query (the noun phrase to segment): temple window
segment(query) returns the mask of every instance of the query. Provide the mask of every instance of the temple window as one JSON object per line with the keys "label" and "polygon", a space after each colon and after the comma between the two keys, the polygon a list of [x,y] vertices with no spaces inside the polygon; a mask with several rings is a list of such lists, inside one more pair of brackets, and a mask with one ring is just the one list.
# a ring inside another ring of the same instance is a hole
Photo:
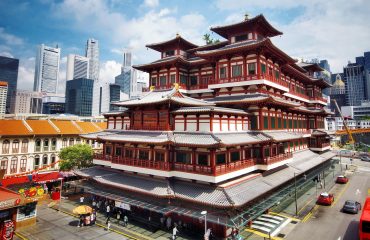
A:
{"label": "temple window", "polygon": [[220,78],[226,78],[227,76],[227,68],[225,67],[220,67],[219,71],[220,69],[219,73],[220,71]]}
{"label": "temple window", "polygon": [[190,85],[192,86],[196,86],[198,83],[198,77],[196,76],[190,76]]}
{"label": "temple window", "polygon": [[115,155],[117,156],[121,156],[122,152],[122,149],[119,147],[118,146],[115,150]]}
{"label": "temple window", "polygon": [[157,78],[156,77],[152,77],[151,80],[151,86],[156,86]]}
{"label": "temple window", "polygon": [[283,119],[283,128],[286,129],[287,127],[287,119]]}
{"label": "temple window", "polygon": [[182,152],[176,152],[176,162],[179,163],[190,164],[191,162],[191,155],[190,153]]}
{"label": "temple window", "polygon": [[225,164],[226,162],[226,154],[224,153],[220,153],[216,155],[216,164]]}
{"label": "temple window", "polygon": [[139,150],[139,159],[142,160],[149,160],[149,151],[147,150]]}
{"label": "temple window", "polygon": [[125,149],[125,157],[128,158],[133,158],[133,150],[131,149]]}
{"label": "temple window", "polygon": [[257,130],[258,128],[257,120],[257,116],[253,115],[254,116],[250,116],[251,131],[252,130]]}
{"label": "temple window", "polygon": [[275,78],[278,79],[279,79],[280,75],[279,77],[279,71],[277,70],[275,70]]}
{"label": "temple window", "polygon": [[268,117],[266,116],[263,117],[264,129],[268,129]]}
{"label": "temple window", "polygon": [[248,75],[255,75],[256,73],[256,63],[249,63],[248,66]]}
{"label": "temple window", "polygon": [[248,40],[248,34],[244,34],[244,35],[235,36],[235,42],[238,42]]}
{"label": "temple window", "polygon": [[281,129],[282,127],[282,123],[281,125],[282,121],[281,117],[278,117],[278,129]]}
{"label": "temple window", "polygon": [[233,65],[232,68],[232,76],[234,77],[238,77],[242,75],[242,65]]}
{"label": "temple window", "polygon": [[159,80],[160,82],[160,86],[164,86],[167,85],[167,81],[166,76],[160,76]]}
{"label": "temple window", "polygon": [[170,82],[171,84],[175,83],[176,79],[176,75],[175,74],[171,74],[173,75],[170,75]]}
{"label": "temple window", "polygon": [[155,161],[165,161],[165,153],[164,152],[160,152],[156,151],[155,154]]}
{"label": "temple window", "polygon": [[187,77],[184,75],[180,75],[180,84],[183,85],[187,85]]}
{"label": "temple window", "polygon": [[112,153],[112,149],[111,146],[106,146],[105,149],[105,153],[109,155]]}
{"label": "temple window", "polygon": [[173,56],[175,55],[175,51],[174,50],[170,50],[165,52],[165,57],[172,56]]}
{"label": "temple window", "polygon": [[271,128],[274,129],[276,128],[275,123],[275,117],[271,117]]}
{"label": "temple window", "polygon": [[270,155],[270,148],[266,147],[268,148],[264,148],[264,155],[265,157],[269,157]]}
{"label": "temple window", "polygon": [[273,76],[273,68],[270,67],[269,70],[269,75],[272,76]]}
{"label": "temple window", "polygon": [[262,73],[266,73],[266,65],[262,63],[261,64],[261,71]]}
{"label": "temple window", "polygon": [[260,150],[260,148],[254,148],[252,149],[253,157],[254,158],[259,158],[261,153]]}
{"label": "temple window", "polygon": [[234,151],[230,153],[230,160],[233,161],[239,161],[240,159],[240,152],[238,151]]}
{"label": "temple window", "polygon": [[198,159],[197,157],[197,163],[198,165],[202,165],[207,166],[208,164],[208,154],[202,153],[201,153],[197,155]]}
{"label": "temple window", "polygon": [[252,157],[251,153],[251,149],[250,148],[246,148],[248,149],[245,149],[245,159],[250,159]]}

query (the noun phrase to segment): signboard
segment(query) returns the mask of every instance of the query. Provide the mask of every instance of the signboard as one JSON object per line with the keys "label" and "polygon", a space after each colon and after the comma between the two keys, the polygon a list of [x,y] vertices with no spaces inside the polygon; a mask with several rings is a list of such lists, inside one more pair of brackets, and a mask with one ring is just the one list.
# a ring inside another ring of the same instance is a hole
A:
{"label": "signboard", "polygon": [[131,211],[130,205],[129,204],[117,201],[115,201],[115,207],[123,209],[130,211]]}

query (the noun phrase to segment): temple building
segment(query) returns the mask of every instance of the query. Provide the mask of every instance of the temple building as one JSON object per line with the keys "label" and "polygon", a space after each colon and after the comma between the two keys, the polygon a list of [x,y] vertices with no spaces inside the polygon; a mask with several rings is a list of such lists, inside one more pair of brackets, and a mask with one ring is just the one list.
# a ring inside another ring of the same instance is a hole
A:
{"label": "temple building", "polygon": [[103,143],[103,151],[94,157],[95,167],[75,172],[88,180],[75,183],[87,192],[114,200],[131,212],[149,216],[153,219],[165,217],[199,230],[204,229],[202,211],[207,210],[207,224],[218,238],[225,238],[231,234],[232,229],[252,224],[256,217],[273,206],[280,199],[284,198],[283,192],[290,187],[294,178],[304,176],[304,180],[317,177],[322,168],[327,167],[333,155],[330,151],[330,139],[324,128],[324,119],[332,113],[325,108],[327,101],[322,95],[322,90],[331,86],[325,80],[314,78],[314,73],[322,70],[317,64],[299,64],[272,43],[270,38],[283,34],[268,23],[262,14],[235,24],[210,28],[216,33],[223,37],[224,41],[199,47],[179,35],[167,41],[146,46],[161,53],[161,59],[148,64],[138,65],[133,68],[150,73],[150,91],[139,99],[124,101],[114,104],[127,110],[106,114],[107,130],[97,133],[81,135],[85,138]]}

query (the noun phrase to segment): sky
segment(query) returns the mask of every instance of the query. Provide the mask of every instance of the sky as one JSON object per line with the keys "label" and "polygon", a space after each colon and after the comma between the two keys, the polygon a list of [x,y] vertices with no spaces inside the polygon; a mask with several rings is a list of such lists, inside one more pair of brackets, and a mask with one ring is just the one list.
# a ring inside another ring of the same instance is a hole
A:
{"label": "sky", "polygon": [[68,53],[84,55],[87,38],[99,39],[100,51],[100,78],[112,82],[120,72],[123,50],[128,49],[132,52],[134,64],[141,64],[159,59],[159,53],[146,48],[146,44],[172,39],[178,33],[187,40],[199,45],[205,44],[202,38],[205,33],[210,33],[212,38],[221,40],[222,37],[209,31],[210,27],[242,21],[246,12],[251,17],[262,13],[270,23],[285,34],[271,39],[277,46],[291,56],[306,59],[327,59],[333,72],[342,72],[343,66],[350,61],[354,62],[356,56],[361,56],[366,51],[370,51],[370,1],[366,0],[253,0],[88,0],[0,0],[0,56],[8,56],[20,59],[18,89],[32,89],[34,78],[34,70],[37,45],[44,43],[49,46],[59,46],[61,50],[61,68],[60,66],[58,93],[64,93],[66,73],[66,61]]}

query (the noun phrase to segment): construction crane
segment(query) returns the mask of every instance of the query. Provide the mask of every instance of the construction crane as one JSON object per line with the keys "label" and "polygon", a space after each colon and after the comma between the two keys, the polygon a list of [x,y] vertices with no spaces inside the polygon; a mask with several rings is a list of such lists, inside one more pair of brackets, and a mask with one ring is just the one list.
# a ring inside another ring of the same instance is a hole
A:
{"label": "construction crane", "polygon": [[349,144],[353,146],[354,146],[355,142],[355,141],[350,130],[347,125],[347,123],[344,118],[340,110],[336,100],[334,99],[330,99],[334,102],[337,109],[340,115],[343,122],[343,125],[348,135],[348,140],[347,144]]}

